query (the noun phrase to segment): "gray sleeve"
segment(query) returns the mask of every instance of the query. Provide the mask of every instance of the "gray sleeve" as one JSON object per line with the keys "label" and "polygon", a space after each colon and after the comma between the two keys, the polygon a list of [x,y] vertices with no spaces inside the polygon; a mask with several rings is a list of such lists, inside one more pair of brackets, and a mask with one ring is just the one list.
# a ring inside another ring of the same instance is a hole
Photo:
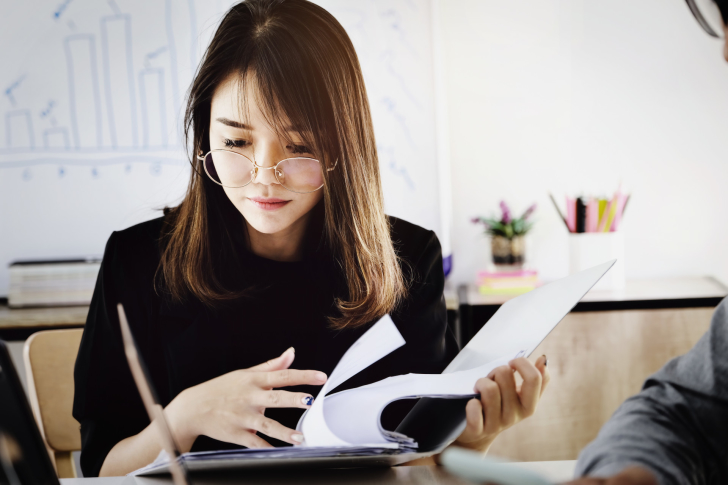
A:
{"label": "gray sleeve", "polygon": [[596,439],[580,453],[575,472],[576,476],[610,476],[631,465],[638,465],[652,470],[661,484],[728,484],[728,299],[724,299],[715,311],[709,330],[687,354],[672,360],[646,381],[641,392],[625,401],[601,430]]}

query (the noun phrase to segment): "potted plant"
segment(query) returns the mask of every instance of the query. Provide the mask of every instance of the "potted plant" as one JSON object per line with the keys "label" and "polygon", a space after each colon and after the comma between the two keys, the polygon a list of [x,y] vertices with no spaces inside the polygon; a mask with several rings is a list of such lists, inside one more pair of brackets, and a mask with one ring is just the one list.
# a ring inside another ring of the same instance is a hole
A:
{"label": "potted plant", "polygon": [[492,218],[476,217],[470,220],[475,224],[483,224],[486,234],[491,236],[492,258],[495,265],[508,265],[521,266],[525,259],[525,251],[524,236],[532,227],[534,223],[528,220],[536,208],[536,203],[532,204],[519,218],[513,218],[510,210],[505,201],[500,201],[500,207],[502,214],[500,218]]}

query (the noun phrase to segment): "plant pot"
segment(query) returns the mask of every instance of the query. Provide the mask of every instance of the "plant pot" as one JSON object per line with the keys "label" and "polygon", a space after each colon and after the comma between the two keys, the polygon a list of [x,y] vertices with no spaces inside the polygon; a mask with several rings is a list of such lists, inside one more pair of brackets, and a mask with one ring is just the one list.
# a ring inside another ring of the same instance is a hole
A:
{"label": "plant pot", "polygon": [[491,242],[492,256],[493,263],[496,265],[522,265],[525,260],[525,242],[523,236],[516,236],[510,239],[502,236],[492,236]]}

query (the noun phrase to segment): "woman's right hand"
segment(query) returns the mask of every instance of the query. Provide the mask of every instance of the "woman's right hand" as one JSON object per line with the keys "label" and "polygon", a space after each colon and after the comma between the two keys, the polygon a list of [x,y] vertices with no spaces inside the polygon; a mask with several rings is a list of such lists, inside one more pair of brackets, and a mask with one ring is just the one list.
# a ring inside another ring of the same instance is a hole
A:
{"label": "woman's right hand", "polygon": [[281,355],[265,363],[246,369],[237,370],[187,389],[178,395],[165,409],[166,416],[181,452],[189,451],[198,435],[204,435],[217,440],[236,444],[251,448],[266,448],[272,446],[257,435],[257,431],[287,443],[296,444],[303,442],[303,435],[263,415],[266,408],[296,408],[309,409],[314,399],[308,394],[276,390],[284,387],[302,385],[323,385],[328,377],[320,371],[289,369],[295,357],[294,348],[290,348]]}

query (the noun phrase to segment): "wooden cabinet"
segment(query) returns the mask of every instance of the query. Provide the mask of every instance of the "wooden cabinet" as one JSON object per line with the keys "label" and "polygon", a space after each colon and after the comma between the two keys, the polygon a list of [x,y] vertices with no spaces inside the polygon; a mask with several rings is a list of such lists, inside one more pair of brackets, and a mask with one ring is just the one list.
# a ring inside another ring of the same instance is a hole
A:
{"label": "wooden cabinet", "polygon": [[[517,461],[575,460],[582,448],[595,438],[599,430],[623,401],[640,390],[644,380],[671,359],[687,352],[707,330],[715,307],[728,293],[726,287],[712,277],[675,277],[627,281],[625,289],[617,291],[591,291],[539,346],[532,357],[547,354],[552,379],[535,415],[499,436],[489,453]],[[480,329],[502,304],[513,296],[487,296],[479,294],[475,286],[460,286],[458,290],[459,310],[458,331],[463,345]]]}
{"label": "wooden cabinet", "polygon": [[645,379],[672,358],[688,351],[708,329],[714,308],[689,308],[661,310],[637,310],[570,313],[544,341],[533,355],[538,356],[544,354],[548,355],[551,380],[535,415],[501,434],[491,448],[490,454],[518,461],[576,460],[580,450],[596,437],[599,430],[624,400],[639,391]]}

